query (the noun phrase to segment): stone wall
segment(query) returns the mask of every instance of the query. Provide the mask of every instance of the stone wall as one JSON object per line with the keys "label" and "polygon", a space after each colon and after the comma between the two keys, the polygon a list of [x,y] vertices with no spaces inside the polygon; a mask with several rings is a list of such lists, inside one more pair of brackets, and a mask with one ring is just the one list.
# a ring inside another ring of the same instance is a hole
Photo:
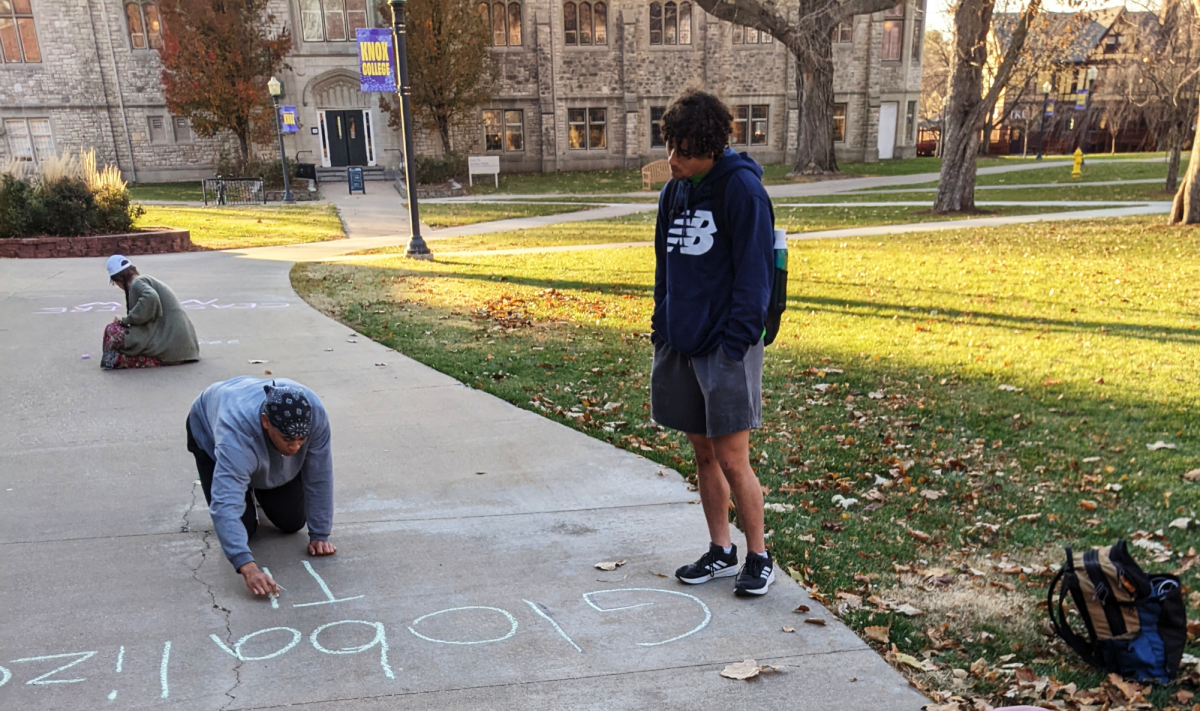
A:
{"label": "stone wall", "polygon": [[156,231],[147,231],[123,234],[70,237],[42,237],[7,239],[0,240],[0,258],[42,258],[99,257],[114,254],[137,255],[192,251],[194,248],[190,240],[190,233],[185,230],[164,229]]}
{"label": "stone wall", "polygon": [[[694,4],[690,45],[650,45],[648,1],[615,0],[609,4],[605,46],[567,46],[564,41],[562,0],[524,0],[520,46],[491,48],[497,79],[497,97],[459,122],[451,132],[456,152],[485,154],[482,115],[484,109],[522,110],[525,140],[521,151],[496,151],[505,172],[634,167],[666,156],[665,149],[650,147],[650,113],[688,85],[706,88],[734,104],[769,105],[768,139],[765,145],[738,147],[764,163],[792,161],[796,134],[797,106],[794,60],[780,42],[733,45],[731,24],[714,19]],[[155,49],[132,49],[121,0],[32,0],[43,59],[39,64],[0,64],[0,118],[50,118],[57,151],[95,146],[101,163],[118,163],[127,179],[145,182],[211,176],[220,154],[237,152],[233,136],[176,138],[158,83],[162,69]],[[294,48],[279,76],[285,87],[281,103],[298,106],[299,132],[283,138],[288,158],[321,165],[326,159],[319,129],[324,110],[365,110],[373,134],[373,164],[391,168],[401,164],[402,136],[387,125],[388,114],[379,108],[379,95],[358,92],[356,45],[352,42],[305,42],[300,25],[297,0],[269,0],[273,28],[290,30]],[[840,160],[872,160],[877,157],[879,106],[887,101],[899,104],[896,157],[912,156],[916,147],[903,130],[907,103],[919,97],[920,62],[912,59],[912,21],[918,7],[908,7],[900,62],[880,62],[883,14],[854,17],[853,42],[834,44],[835,101],[848,104],[846,140],[836,146]],[[604,108],[606,115],[606,145],[601,149],[580,150],[568,147],[568,109]],[[413,133],[417,154],[441,156],[442,143],[435,133],[419,126]],[[157,141],[151,134],[150,121],[162,118],[166,133]],[[255,149],[265,157],[275,157],[278,148],[271,144]],[[0,136],[0,161],[9,156],[9,142]]]}

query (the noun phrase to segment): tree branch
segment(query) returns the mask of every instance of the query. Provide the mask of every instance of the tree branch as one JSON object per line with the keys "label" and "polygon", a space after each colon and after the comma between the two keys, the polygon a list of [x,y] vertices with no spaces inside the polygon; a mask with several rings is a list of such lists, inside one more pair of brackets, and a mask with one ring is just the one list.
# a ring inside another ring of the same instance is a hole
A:
{"label": "tree branch", "polygon": [[972,113],[972,120],[970,125],[977,126],[982,125],[982,119],[991,112],[1000,95],[1007,86],[1010,77],[1020,57],[1029,29],[1031,21],[1040,12],[1041,0],[1031,0],[1014,31],[1008,47],[1001,63],[997,69],[992,84],[983,100]]}

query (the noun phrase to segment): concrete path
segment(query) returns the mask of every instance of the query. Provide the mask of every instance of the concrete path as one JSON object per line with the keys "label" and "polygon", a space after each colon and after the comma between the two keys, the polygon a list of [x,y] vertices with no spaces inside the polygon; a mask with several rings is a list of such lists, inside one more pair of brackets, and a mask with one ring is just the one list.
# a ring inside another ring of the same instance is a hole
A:
{"label": "concrete path", "polygon": [[[1165,180],[1158,178],[1149,179],[1114,180],[1104,181],[1088,181],[1049,183],[1039,183],[1004,185],[976,185],[976,192],[983,190],[1050,189],[1069,187],[1112,186],[1142,184],[1161,184]],[[863,191],[852,191],[838,194],[851,195],[860,195],[867,194],[871,195],[922,192],[933,192],[937,190],[936,186],[920,187],[889,189],[878,189]]]}
{"label": "concrete path", "polygon": [[[171,285],[187,304],[202,342],[203,361],[173,368],[103,373],[98,366],[101,329],[124,309],[120,293],[108,285],[102,259],[0,260],[0,366],[7,375],[0,399],[0,600],[0,708],[9,709],[481,709],[787,708],[815,711],[916,711],[925,701],[873,651],[814,603],[784,574],[763,600],[734,598],[730,579],[687,588],[668,576],[703,550],[706,534],[696,496],[676,473],[475,390],[362,337],[308,307],[292,291],[280,248],[253,253],[213,252],[137,257],[135,264]],[[220,552],[184,441],[183,422],[194,395],[214,380],[267,373],[306,382],[322,397],[333,421],[336,471],[335,557],[308,560],[303,536],[282,536],[265,524],[252,549],[285,589],[276,604],[251,598]],[[784,668],[782,672],[750,683],[722,679],[718,670],[745,657]],[[359,239],[305,246],[293,256],[322,257]],[[801,603],[829,626],[802,625]],[[606,574],[594,562],[627,560],[625,566]]]}

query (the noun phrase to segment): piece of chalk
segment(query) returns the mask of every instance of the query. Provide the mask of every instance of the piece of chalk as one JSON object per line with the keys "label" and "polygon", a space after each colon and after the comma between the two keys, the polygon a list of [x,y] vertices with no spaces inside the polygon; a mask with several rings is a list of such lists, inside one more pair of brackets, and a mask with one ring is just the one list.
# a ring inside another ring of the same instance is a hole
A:
{"label": "piece of chalk", "polygon": [[90,355],[85,353],[86,354],[82,354],[81,359],[82,359],[86,360],[90,358]]}

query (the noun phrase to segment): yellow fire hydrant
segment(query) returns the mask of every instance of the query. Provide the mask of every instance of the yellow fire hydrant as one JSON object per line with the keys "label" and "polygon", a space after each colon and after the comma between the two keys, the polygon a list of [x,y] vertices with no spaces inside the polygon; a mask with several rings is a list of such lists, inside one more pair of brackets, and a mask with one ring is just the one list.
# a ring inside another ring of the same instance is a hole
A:
{"label": "yellow fire hydrant", "polygon": [[1083,152],[1078,146],[1074,153],[1074,161],[1072,173],[1072,178],[1081,178],[1082,174],[1081,168],[1083,161]]}

